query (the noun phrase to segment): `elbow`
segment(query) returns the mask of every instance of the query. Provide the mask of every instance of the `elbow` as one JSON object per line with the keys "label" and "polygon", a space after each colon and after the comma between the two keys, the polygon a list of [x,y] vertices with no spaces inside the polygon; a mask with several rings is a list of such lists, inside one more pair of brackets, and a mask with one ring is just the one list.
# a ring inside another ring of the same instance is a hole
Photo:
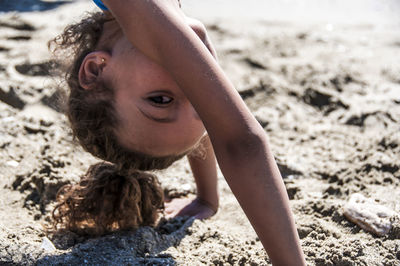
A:
{"label": "elbow", "polygon": [[260,154],[260,152],[264,152],[268,144],[267,135],[262,129],[261,131],[252,132],[248,132],[246,135],[238,136],[226,143],[224,149],[226,154],[233,158],[251,158]]}

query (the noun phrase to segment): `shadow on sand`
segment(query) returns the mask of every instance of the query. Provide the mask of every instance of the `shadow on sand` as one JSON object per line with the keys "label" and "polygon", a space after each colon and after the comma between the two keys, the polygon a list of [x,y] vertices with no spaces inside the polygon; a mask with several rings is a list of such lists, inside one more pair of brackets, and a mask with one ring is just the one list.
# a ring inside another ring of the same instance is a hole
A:
{"label": "shadow on sand", "polygon": [[70,0],[61,0],[53,1],[31,0],[0,0],[0,12],[6,12],[15,11],[22,12],[43,11],[50,10],[58,7],[61,5],[73,2]]}
{"label": "shadow on sand", "polygon": [[97,238],[81,240],[76,245],[69,235],[65,234],[58,239],[52,239],[59,249],[68,251],[61,254],[45,256],[35,262],[35,265],[82,265],[86,264],[93,265],[177,265],[177,263],[169,253],[164,251],[170,247],[179,245],[181,241],[188,233],[188,228],[194,223],[194,218],[177,217],[160,223],[156,228],[148,227],[142,227],[134,232],[119,232]]}

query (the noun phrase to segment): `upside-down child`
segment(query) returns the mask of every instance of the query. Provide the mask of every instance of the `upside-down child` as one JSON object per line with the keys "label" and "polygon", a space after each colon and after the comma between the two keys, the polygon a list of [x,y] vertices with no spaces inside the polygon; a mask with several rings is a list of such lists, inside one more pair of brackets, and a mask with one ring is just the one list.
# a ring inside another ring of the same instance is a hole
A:
{"label": "upside-down child", "polygon": [[[305,265],[304,259],[283,182],[268,143],[266,133],[253,116],[216,61],[215,53],[204,27],[201,23],[184,15],[177,0],[106,0],[95,2],[105,11],[92,14],[78,23],[67,27],[64,32],[52,42],[56,49],[65,49],[73,51],[73,60],[66,75],[69,91],[67,114],[74,134],[84,149],[105,161],[90,167],[78,184],[64,186],[58,193],[58,204],[53,213],[55,225],[78,233],[98,235],[116,230],[133,229],[143,225],[154,225],[162,211],[168,217],[183,215],[207,218],[215,214],[218,208],[216,158],[225,178],[255,230],[274,265]],[[197,187],[197,197],[193,200],[175,199],[165,204],[162,190],[155,176],[145,171],[165,168],[184,156],[188,156]]]}

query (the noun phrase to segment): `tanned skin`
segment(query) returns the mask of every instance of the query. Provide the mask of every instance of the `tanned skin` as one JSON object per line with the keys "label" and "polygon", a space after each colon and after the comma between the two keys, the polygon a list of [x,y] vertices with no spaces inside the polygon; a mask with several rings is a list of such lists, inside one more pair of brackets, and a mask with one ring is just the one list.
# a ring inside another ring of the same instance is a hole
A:
{"label": "tanned skin", "polygon": [[178,216],[192,216],[201,219],[209,218],[217,212],[219,204],[219,198],[217,188],[217,170],[214,152],[209,138],[205,137],[202,142],[202,151],[204,148],[204,154],[201,156],[193,155],[188,157],[192,172],[196,183],[197,191],[197,197],[193,200],[189,198],[178,198],[165,203],[165,213],[167,218]]}
{"label": "tanned skin", "polygon": [[279,171],[269,146],[265,132],[253,116],[233,86],[206,47],[194,32],[188,25],[178,3],[174,0],[103,0],[104,4],[108,7],[122,28],[124,33],[132,44],[144,54],[166,69],[175,80],[191,103],[202,120],[210,138],[215,154],[222,172],[229,185],[255,230],[274,265],[305,265],[305,261],[290,208],[286,191]]}
{"label": "tanned skin", "polygon": [[[165,214],[166,218],[169,218],[177,216],[192,216],[199,219],[209,218],[217,212],[219,205],[219,199],[217,187],[217,169],[215,156],[211,142],[208,136],[207,136],[202,139],[199,149],[199,152],[195,151],[193,155],[187,155],[190,164],[193,176],[195,180],[197,191],[196,199],[186,198],[176,198],[165,203]],[[217,55],[204,26],[200,21],[186,16],[186,22],[190,27],[198,36],[214,58],[217,59]]]}

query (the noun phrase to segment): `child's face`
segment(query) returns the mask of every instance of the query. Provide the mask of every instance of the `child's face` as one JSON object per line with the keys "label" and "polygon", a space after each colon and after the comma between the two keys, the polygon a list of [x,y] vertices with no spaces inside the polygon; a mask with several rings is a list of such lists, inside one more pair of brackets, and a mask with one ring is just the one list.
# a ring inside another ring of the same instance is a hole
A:
{"label": "child's face", "polygon": [[155,156],[177,155],[186,152],[196,145],[205,133],[203,124],[193,107],[170,75],[160,66],[152,61],[132,46],[123,35],[115,44],[110,57],[107,61],[107,66],[104,70],[104,75],[110,80],[115,93],[115,108],[121,121],[120,125],[116,131],[117,136],[122,145],[133,150]]}

